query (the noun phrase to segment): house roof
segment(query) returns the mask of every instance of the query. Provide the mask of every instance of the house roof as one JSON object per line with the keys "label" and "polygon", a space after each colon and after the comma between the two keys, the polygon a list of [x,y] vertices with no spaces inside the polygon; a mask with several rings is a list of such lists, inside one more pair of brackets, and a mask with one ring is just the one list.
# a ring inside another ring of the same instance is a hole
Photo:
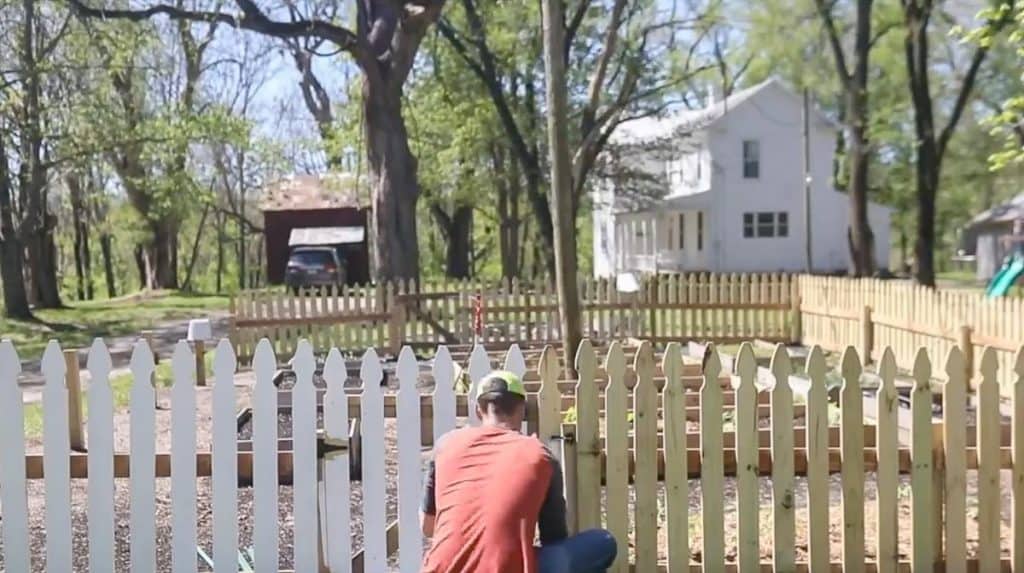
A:
{"label": "house roof", "polygon": [[259,208],[264,212],[271,211],[282,211],[345,208],[358,208],[366,206],[359,193],[360,181],[355,175],[343,173],[318,175],[290,175],[269,185],[264,189]]}
{"label": "house roof", "polygon": [[[770,78],[758,84],[737,91],[705,108],[694,110],[680,110],[665,116],[644,117],[625,122],[617,127],[611,138],[612,142],[620,145],[650,142],[659,139],[682,135],[707,128],[727,115],[729,111],[739,106],[770,87],[777,86],[794,97],[800,97],[784,82],[776,78]],[[823,121],[835,128],[835,123],[815,107],[813,112]]]}
{"label": "house roof", "polygon": [[970,220],[967,226],[969,227],[979,225],[997,223],[1012,222],[1015,220],[1024,218],[1024,192],[1014,197],[1008,201],[980,213]]}

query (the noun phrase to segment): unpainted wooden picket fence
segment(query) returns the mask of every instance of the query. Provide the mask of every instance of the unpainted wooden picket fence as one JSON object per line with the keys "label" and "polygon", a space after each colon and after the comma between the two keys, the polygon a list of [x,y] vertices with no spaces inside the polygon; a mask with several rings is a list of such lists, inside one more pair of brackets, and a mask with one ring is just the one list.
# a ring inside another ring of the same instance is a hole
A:
{"label": "unpainted wooden picket fence", "polygon": [[[750,344],[741,347],[733,378],[722,381],[717,353],[712,352],[703,373],[672,342],[659,353],[646,341],[628,355],[617,342],[599,350],[584,340],[574,360],[579,379],[566,381],[558,351],[547,347],[537,362],[540,389],[529,397],[527,428],[549,444],[564,463],[571,530],[607,526],[623,548],[613,571],[900,571],[1024,570],[1024,352],[1017,355],[1010,424],[1001,422],[995,351],[981,351],[975,424],[967,424],[968,386],[960,350],[954,347],[937,368],[922,349],[914,360],[911,443],[899,444],[895,360],[892,350],[882,350],[875,427],[864,424],[861,360],[851,346],[842,354],[839,426],[829,427],[825,359],[820,348],[813,349],[807,363],[810,390],[805,405],[794,405],[787,352],[778,347],[770,365],[775,382],[767,387],[756,383],[756,362]],[[171,452],[156,452],[152,352],[141,342],[131,359],[130,452],[114,452],[109,352],[100,341],[89,351],[88,455],[69,452],[64,359],[56,342],[48,345],[41,364],[45,376],[43,453],[26,455],[18,357],[11,342],[0,343],[0,495],[3,569],[16,571],[52,571],[84,570],[72,534],[69,480],[88,479],[88,571],[113,571],[117,511],[129,511],[131,571],[197,571],[197,546],[211,547],[216,572],[238,570],[239,521],[250,521],[257,572],[279,570],[279,528],[294,527],[291,571],[419,571],[424,549],[417,513],[424,466],[425,422],[431,442],[460,425],[476,423],[471,398],[452,391],[454,365],[446,347],[438,347],[426,376],[411,348],[402,349],[396,364],[397,392],[380,388],[384,366],[373,348],[362,355],[359,388],[345,388],[346,368],[340,352],[332,350],[321,370],[327,387],[322,397],[315,384],[318,366],[309,343],[303,341],[292,361],[296,382],[290,391],[274,385],[277,360],[266,339],[255,350],[251,453],[238,450],[234,350],[226,340],[217,345],[214,363],[212,451],[197,451],[195,365],[187,343],[178,344],[172,359]],[[156,478],[170,478],[172,524],[171,563],[156,563]],[[350,418],[361,420],[361,505],[350,506],[348,427]],[[213,539],[197,539],[196,477],[212,476]],[[841,483],[841,561],[831,560],[829,474],[839,474]],[[45,490],[45,532],[28,530],[26,480],[41,480]],[[290,449],[283,451],[277,434],[281,393],[288,392],[292,413]],[[770,478],[772,505],[770,523],[760,524],[759,478]],[[477,381],[495,366],[479,346],[470,359],[470,377]],[[279,523],[280,484],[289,483],[294,504],[290,526]],[[241,515],[236,497],[243,475],[252,480],[253,512]],[[865,520],[865,486],[870,474],[877,477],[876,520]],[[900,474],[909,475],[910,523],[898,515]],[[115,507],[113,480],[130,480],[130,508]],[[515,345],[500,366],[523,374],[528,364]],[[807,561],[796,562],[798,516],[806,523]],[[762,525],[771,525],[770,562],[761,562]],[[31,555],[29,535],[45,535],[46,555]],[[362,514],[362,543],[353,545],[353,514]],[[700,510],[689,503],[690,484],[701,485]],[[933,420],[933,394],[942,395],[942,421]],[[977,476],[976,499],[968,499],[967,472]],[[899,555],[899,539],[913,541],[908,560]],[[735,542],[726,543],[726,522],[735,521]],[[690,526],[700,522],[700,542],[691,544]],[[431,394],[422,394],[419,381],[435,380]],[[1012,527],[1004,530],[1000,512],[1008,508]],[[874,528],[876,545],[867,548],[866,532]],[[317,430],[317,408],[323,409],[323,433]],[[1002,469],[1011,473],[1007,489],[999,478]],[[794,502],[806,487],[806,508]],[[978,531],[968,546],[967,524]],[[397,500],[397,511],[389,512],[388,496]],[[575,420],[566,422],[568,407],[575,407]]]}

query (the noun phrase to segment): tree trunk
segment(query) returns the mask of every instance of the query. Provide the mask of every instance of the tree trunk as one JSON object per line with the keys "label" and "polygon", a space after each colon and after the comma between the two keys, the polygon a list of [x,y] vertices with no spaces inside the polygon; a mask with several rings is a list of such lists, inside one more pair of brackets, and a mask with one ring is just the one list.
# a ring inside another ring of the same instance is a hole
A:
{"label": "tree trunk", "polygon": [[935,231],[936,199],[938,187],[939,159],[933,140],[919,142],[916,169],[917,223],[917,233],[915,245],[915,279],[918,284],[930,287],[935,287]]}
{"label": "tree trunk", "polygon": [[85,285],[82,256],[82,243],[81,226],[77,224],[77,215],[74,226],[74,262],[76,274],[76,289],[77,299],[81,301],[85,300]]}
{"label": "tree trunk", "polygon": [[496,145],[492,152],[494,164],[498,197],[497,213],[499,220],[499,244],[502,273],[502,278],[511,279],[518,276],[519,262],[518,258],[519,250],[519,198],[521,185],[517,166],[518,162],[515,157],[506,157],[500,147]]}
{"label": "tree trunk", "polygon": [[196,262],[198,258],[199,248],[206,222],[210,209],[210,205],[208,202],[204,207],[191,250],[191,255],[187,266],[185,278],[182,284],[182,290],[188,291],[192,291],[191,283]]}
{"label": "tree trunk", "polygon": [[870,159],[868,155],[864,119],[858,119],[857,114],[851,114],[852,124],[848,153],[850,170],[849,188],[848,190],[850,206],[849,215],[849,242],[852,266],[851,274],[856,277],[870,277],[875,273],[874,240],[868,217],[868,175]]}
{"label": "tree trunk", "polygon": [[216,214],[217,238],[216,271],[216,293],[221,294],[223,290],[223,275],[225,259],[224,247],[225,235],[224,229],[225,217],[219,210]]}
{"label": "tree trunk", "polygon": [[402,109],[400,89],[390,89],[364,78],[363,93],[369,172],[373,195],[375,243],[376,248],[374,253],[377,279],[382,281],[419,278],[419,254],[416,215],[416,206],[420,191],[416,176],[417,162],[410,149]]}
{"label": "tree trunk", "polygon": [[0,279],[2,279],[4,303],[4,315],[8,318],[27,320],[32,318],[22,272],[24,267],[23,248],[15,227],[11,191],[11,184],[8,167],[6,150],[0,137]]}
{"label": "tree trunk", "polygon": [[152,238],[147,248],[150,263],[152,267],[148,278],[147,287],[155,289],[177,289],[179,284],[177,277],[177,246],[178,224],[170,219],[164,219],[157,221],[150,221],[150,227]]}
{"label": "tree trunk", "polygon": [[108,232],[100,235],[100,243],[104,269],[105,281],[107,289],[107,294],[108,298],[112,298],[116,297],[116,286],[113,268],[112,245],[112,237]]}
{"label": "tree trunk", "polygon": [[472,235],[473,227],[473,207],[468,205],[459,205],[455,207],[452,216],[445,212],[443,208],[432,202],[431,211],[445,241],[445,275],[451,278],[462,279],[470,278],[473,273]]}
{"label": "tree trunk", "polygon": [[547,127],[551,168],[551,204],[552,218],[556,221],[555,234],[556,279],[559,304],[559,312],[565,371],[570,377],[576,373],[572,359],[582,338],[579,293],[577,278],[577,263],[575,223],[572,219],[573,204],[572,189],[572,165],[569,151],[567,106],[568,94],[563,56],[564,32],[562,9],[563,0],[542,0],[544,39],[544,60],[547,83],[546,93]]}
{"label": "tree trunk", "polygon": [[151,283],[150,276],[150,266],[146,248],[141,244],[135,246],[134,256],[139,278],[139,289],[144,290],[148,288]]}

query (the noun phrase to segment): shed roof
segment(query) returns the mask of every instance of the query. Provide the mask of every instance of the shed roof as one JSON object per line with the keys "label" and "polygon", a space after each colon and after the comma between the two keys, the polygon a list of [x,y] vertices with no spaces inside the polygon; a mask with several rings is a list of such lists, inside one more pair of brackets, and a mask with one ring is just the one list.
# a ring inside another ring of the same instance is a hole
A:
{"label": "shed roof", "polygon": [[354,175],[345,173],[318,175],[290,175],[265,187],[259,207],[263,212],[342,208],[359,208],[366,205],[359,195],[360,180]]}
{"label": "shed roof", "polygon": [[982,212],[977,215],[968,223],[968,227],[978,225],[1009,222],[1024,218],[1024,192],[1014,197],[1008,201]]}
{"label": "shed roof", "polygon": [[321,227],[299,228],[292,229],[289,239],[289,246],[318,246],[361,243],[365,238],[365,227]]}

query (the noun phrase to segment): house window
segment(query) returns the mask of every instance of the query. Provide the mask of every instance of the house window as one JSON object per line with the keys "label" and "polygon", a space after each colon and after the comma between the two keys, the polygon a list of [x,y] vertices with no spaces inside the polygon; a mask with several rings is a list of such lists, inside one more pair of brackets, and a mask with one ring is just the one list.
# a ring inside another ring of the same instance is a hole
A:
{"label": "house window", "polygon": [[745,140],[742,142],[743,162],[743,177],[746,179],[759,179],[759,142],[755,140]]}
{"label": "house window", "polygon": [[685,250],[685,213],[679,213],[678,216],[678,250]]}
{"label": "house window", "polygon": [[743,218],[743,236],[746,238],[769,238],[778,237],[783,238],[789,236],[788,219],[788,213],[784,212],[760,212],[756,213],[744,213]]}
{"label": "house window", "polygon": [[702,252],[703,246],[704,224],[703,212],[698,210],[697,217],[697,250]]}

